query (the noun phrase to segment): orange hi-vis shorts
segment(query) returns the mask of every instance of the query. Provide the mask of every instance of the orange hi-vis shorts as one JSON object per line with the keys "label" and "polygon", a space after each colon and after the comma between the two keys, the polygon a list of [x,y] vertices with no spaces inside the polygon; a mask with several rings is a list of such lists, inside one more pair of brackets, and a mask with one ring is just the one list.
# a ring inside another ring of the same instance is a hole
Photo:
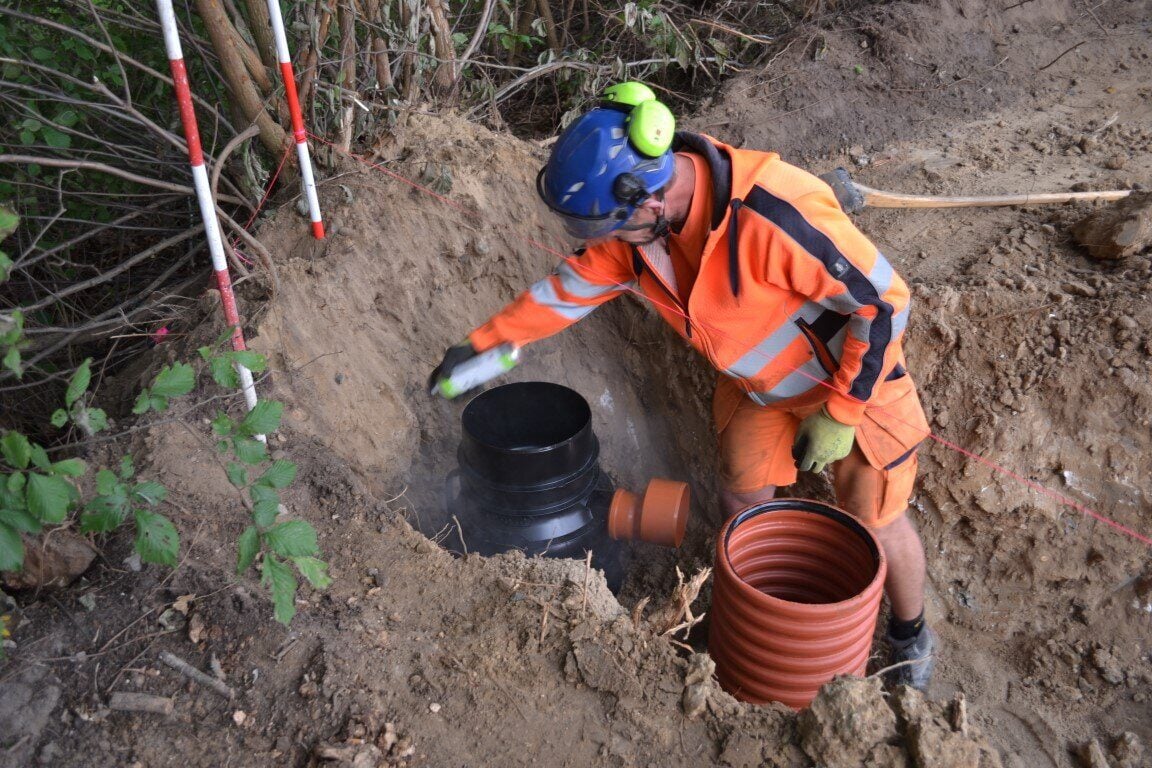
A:
{"label": "orange hi-vis shorts", "polygon": [[[848,457],[832,465],[833,483],[839,505],[870,527],[879,528],[893,522],[905,512],[912,491],[918,465],[915,448],[931,432],[912,379],[907,374],[880,383],[867,406],[862,423],[856,428],[856,441]],[[829,390],[821,386],[787,403],[762,407],[743,394],[729,377],[721,377],[714,401],[714,414],[719,434],[725,488],[734,493],[750,493],[769,486],[786,486],[795,482],[798,474],[791,451],[800,422],[821,408]]]}

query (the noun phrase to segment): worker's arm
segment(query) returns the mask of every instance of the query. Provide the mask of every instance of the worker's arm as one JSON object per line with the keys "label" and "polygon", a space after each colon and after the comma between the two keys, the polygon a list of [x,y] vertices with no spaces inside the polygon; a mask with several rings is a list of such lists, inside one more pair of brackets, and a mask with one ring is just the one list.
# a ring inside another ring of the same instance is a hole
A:
{"label": "worker's arm", "polygon": [[796,291],[815,303],[850,317],[839,367],[831,382],[834,391],[826,404],[828,414],[841,424],[858,425],[863,418],[863,412],[876,387],[894,368],[899,359],[901,338],[908,318],[909,294],[907,286],[874,244],[858,230],[843,212],[831,192],[819,191],[804,195],[790,202],[795,212],[788,223],[789,258],[783,260],[781,277]]}
{"label": "worker's arm", "polygon": [[490,319],[471,333],[468,339],[478,353],[508,341],[521,346],[559,332],[591,313],[595,308],[635,286],[629,262],[620,257],[620,250],[609,244],[590,247],[561,262],[552,274],[537,282]]}

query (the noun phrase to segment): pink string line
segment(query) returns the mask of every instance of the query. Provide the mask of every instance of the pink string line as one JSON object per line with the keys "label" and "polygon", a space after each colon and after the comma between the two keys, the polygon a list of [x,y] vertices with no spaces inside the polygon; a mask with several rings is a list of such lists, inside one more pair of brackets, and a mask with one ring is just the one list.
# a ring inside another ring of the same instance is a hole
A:
{"label": "pink string line", "polygon": [[[291,151],[291,147],[286,150],[265,189],[262,197],[250,217],[242,227],[247,232],[268,200],[279,176]],[[237,237],[233,237],[229,241],[234,253],[241,261],[250,266],[255,266],[255,261],[246,255],[239,246],[241,240]]]}
{"label": "pink string line", "polygon": [[[891,418],[945,447],[1020,482],[1031,490],[1048,496],[1148,546],[1152,546],[1152,537],[1140,533],[1064,495],[1049,489],[1003,466],[933,433],[910,424],[889,411],[880,407],[873,406]],[[481,216],[427,187],[384,167],[382,163],[371,163],[356,155],[347,153],[354,159],[374,170],[378,170],[390,177],[421,191],[474,220],[482,220]],[[599,273],[580,263],[578,267],[614,285],[622,291],[630,292],[647,301],[685,319],[690,320],[731,341],[740,341],[719,329],[692,319],[676,306],[663,303],[626,284]],[[571,256],[522,234],[518,239],[568,262],[577,263]],[[788,366],[817,384],[833,391],[838,391],[827,382],[797,368]],[[337,145],[313,134],[309,134],[314,140],[333,147]]]}

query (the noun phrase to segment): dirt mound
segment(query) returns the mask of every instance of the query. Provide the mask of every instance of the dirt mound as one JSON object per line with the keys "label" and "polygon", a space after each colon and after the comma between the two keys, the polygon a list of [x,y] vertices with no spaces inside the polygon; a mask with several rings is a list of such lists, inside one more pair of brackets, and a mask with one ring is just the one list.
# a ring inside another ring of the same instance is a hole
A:
{"label": "dirt mound", "polygon": [[1152,244],[1152,193],[1135,193],[1113,206],[1090,214],[1073,228],[1075,239],[1095,258],[1105,260],[1120,260],[1139,254]]}

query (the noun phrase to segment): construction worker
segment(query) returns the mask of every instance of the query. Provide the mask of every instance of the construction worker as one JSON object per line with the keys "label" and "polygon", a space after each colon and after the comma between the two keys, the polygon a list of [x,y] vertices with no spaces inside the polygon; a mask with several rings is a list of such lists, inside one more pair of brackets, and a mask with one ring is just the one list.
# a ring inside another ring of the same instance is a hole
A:
{"label": "construction worker", "polygon": [[674,131],[674,117],[643,83],[624,83],[609,88],[601,105],[580,117],[561,134],[537,180],[538,195],[585,246],[446,353],[430,384],[477,354],[506,342],[520,346],[563,330],[608,301],[630,290],[646,296],[667,322],[721,372],[712,407],[723,465],[723,502],[728,515],[773,497],[777,488],[795,482],[798,470],[820,472],[831,466],[838,504],[861,519],[878,537],[890,563],[885,587],[891,604],[890,642],[895,669],[896,681],[924,689],[930,680],[937,637],[924,622],[925,558],[921,541],[906,512],[917,468],[916,448],[929,429],[902,353],[901,338],[908,319],[909,291],[886,259],[843,213],[828,185],[773,153],[736,149],[707,136]]}

